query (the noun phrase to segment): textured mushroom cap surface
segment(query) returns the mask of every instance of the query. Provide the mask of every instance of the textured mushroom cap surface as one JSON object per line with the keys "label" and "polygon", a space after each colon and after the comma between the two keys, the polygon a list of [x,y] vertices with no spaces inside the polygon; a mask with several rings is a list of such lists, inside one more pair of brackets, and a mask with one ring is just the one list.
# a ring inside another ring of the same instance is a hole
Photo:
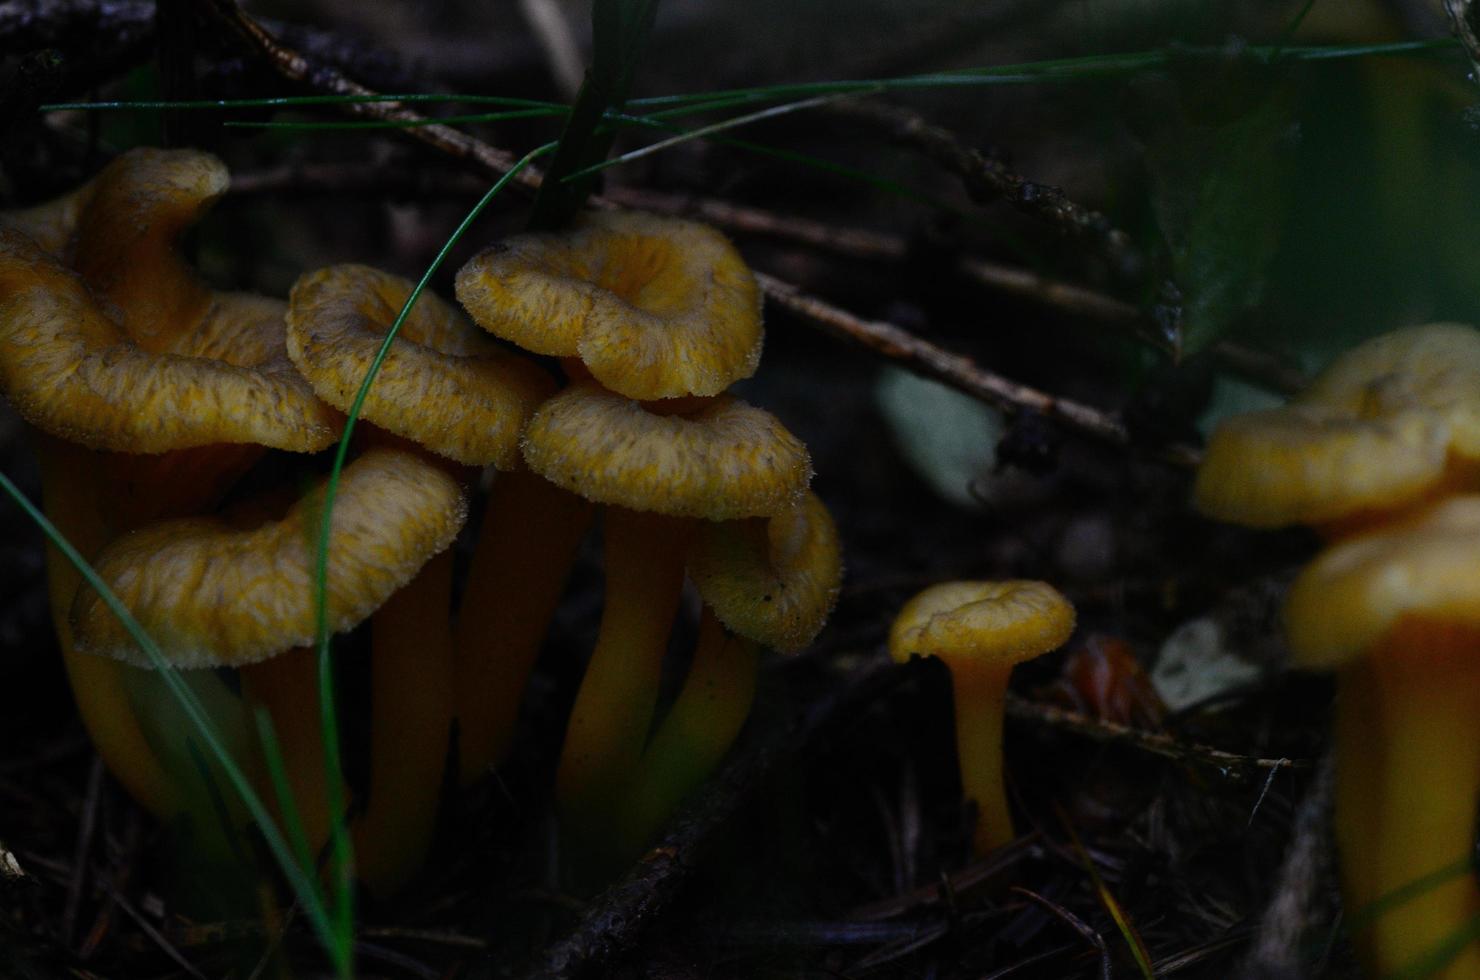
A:
{"label": "textured mushroom cap surface", "polygon": [[175,352],[155,354],[139,349],[101,309],[81,280],[19,232],[0,228],[0,388],[24,419],[53,435],[94,448],[136,453],[155,453],[216,443],[249,443],[295,451],[318,451],[334,441],[339,420],[293,369],[283,348],[283,303],[245,294],[214,294],[195,332],[178,339]]}
{"label": "textured mushroom cap surface", "polygon": [[456,296],[481,327],[527,350],[552,356],[579,357],[594,378],[613,391],[639,400],[715,395],[756,371],[763,341],[760,289],[736,250],[718,231],[698,223],[633,212],[604,212],[584,216],[572,233],[519,235],[474,257],[457,275]]}
{"label": "textured mushroom cap surface", "polygon": [[179,253],[176,240],[225,192],[230,182],[226,167],[217,157],[196,150],[136,148],[115,159],[90,182],[91,194],[79,214],[71,265],[100,299],[116,308],[117,318],[129,337],[146,351],[166,351],[197,324],[210,305],[213,294]]}
{"label": "textured mushroom cap surface", "polygon": [[539,407],[525,432],[523,450],[529,468],[558,486],[594,501],[663,514],[721,520],[770,515],[788,506],[806,489],[812,474],[806,447],[773,416],[730,396],[717,397],[689,415],[662,415],[647,411],[638,403],[588,382],[573,385]]}
{"label": "textured mushroom cap surface", "polygon": [[734,522],[705,522],[700,526],[687,568],[701,595],[727,629],[782,652],[795,652],[808,646],[826,623],[840,590],[843,569],[836,526],[822,501],[809,490],[798,501],[771,517]]}
{"label": "textured mushroom cap surface", "polygon": [[905,604],[891,626],[889,642],[891,656],[902,663],[915,654],[937,656],[944,660],[1007,667],[1054,650],[1067,641],[1075,626],[1075,610],[1065,597],[1046,583],[1026,579],[995,582],[948,582],[929,587]]}
{"label": "textured mushroom cap surface", "polygon": [[1406,616],[1480,628],[1480,496],[1466,495],[1440,503],[1412,520],[1340,543],[1321,554],[1297,578],[1288,592],[1284,613],[1287,635],[1296,665],[1314,669],[1334,669],[1368,651]]}
{"label": "textured mushroom cap surface", "polygon": [[1193,500],[1200,511],[1214,518],[1246,526],[1267,528],[1332,521],[1359,511],[1395,507],[1422,494],[1444,476],[1448,457],[1446,425],[1432,414],[1410,410],[1379,418],[1360,418],[1319,405],[1294,405],[1229,417],[1214,431],[1196,476]]}
{"label": "textured mushroom cap surface", "polygon": [[[291,647],[309,645],[315,640],[314,569],[323,485],[293,505],[284,517],[245,531],[212,518],[173,520],[150,525],[116,540],[95,560],[95,568],[173,664],[184,668],[259,662]],[[456,479],[408,451],[371,449],[344,469],[333,509],[327,594],[330,629],[340,632],[354,627],[415,576],[424,563],[451,544],[466,517],[466,499]],[[84,588],[73,603],[72,622],[79,649],[147,667],[152,665],[94,591]]]}
{"label": "textured mushroom cap surface", "polygon": [[1436,323],[1400,329],[1368,340],[1337,358],[1299,398],[1300,403],[1326,406],[1359,417],[1390,417],[1418,409],[1436,416],[1448,427],[1450,451],[1466,459],[1480,458],[1480,331],[1466,324]]}
{"label": "textured mushroom cap surface", "polygon": [[[519,462],[519,433],[537,405],[555,391],[555,381],[533,363],[500,350],[453,307],[424,291],[402,325],[363,404],[362,418],[463,464],[508,469]],[[289,294],[287,353],[321,398],[347,413],[388,331],[415,285],[406,279],[360,265],[340,265],[304,274]]]}
{"label": "textured mushroom cap surface", "polygon": [[1461,324],[1439,323],[1401,329],[1372,339],[1341,355],[1289,406],[1225,419],[1213,435],[1198,475],[1193,499],[1201,511],[1219,519],[1255,527],[1332,522],[1360,512],[1401,508],[1437,488],[1454,469],[1455,461],[1480,462],[1480,331]]}

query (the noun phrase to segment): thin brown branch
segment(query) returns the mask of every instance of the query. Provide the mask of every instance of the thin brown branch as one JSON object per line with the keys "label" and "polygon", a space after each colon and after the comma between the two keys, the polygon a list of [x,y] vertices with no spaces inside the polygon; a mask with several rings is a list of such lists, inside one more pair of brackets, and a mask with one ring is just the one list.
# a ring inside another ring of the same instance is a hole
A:
{"label": "thin brown branch", "polygon": [[1010,170],[1001,162],[965,145],[956,135],[909,110],[873,102],[838,106],[833,112],[873,125],[895,140],[920,150],[930,159],[961,179],[968,193],[980,203],[1001,200],[1020,211],[1045,222],[1073,238],[1086,242],[1110,262],[1118,275],[1131,280],[1144,277],[1147,263],[1127,233],[1115,227],[1105,215],[1071,201],[1059,188],[1032,181]]}
{"label": "thin brown branch", "polygon": [[[283,44],[255,20],[244,12],[234,0],[211,0],[211,7],[232,29],[263,56],[284,78],[320,93],[354,96],[374,96],[380,94],[345,76],[334,68],[315,63],[299,52]],[[446,125],[432,123],[398,128],[399,133],[428,145],[442,153],[495,175],[502,175],[513,168],[517,157]],[[342,108],[357,116],[377,120],[420,123],[428,118],[399,103],[391,102],[348,103]],[[524,186],[538,188],[541,178],[532,168],[525,168],[513,179]]]}
{"label": "thin brown branch", "polygon": [[1231,371],[1275,392],[1287,396],[1298,393],[1307,387],[1310,379],[1302,370],[1276,355],[1229,341],[1219,341],[1212,346],[1211,353],[1223,365]]}
{"label": "thin brown branch", "polygon": [[[984,369],[969,358],[938,347],[893,324],[883,321],[867,320],[801,291],[797,287],[762,272],[756,275],[768,299],[822,328],[828,334],[866,347],[915,372],[941,382],[1010,413],[1032,411],[1111,445],[1130,446],[1131,437],[1123,422],[1114,415],[1085,404],[1047,394]],[[1168,461],[1180,466],[1195,466],[1199,457],[1195,448],[1171,445],[1161,452]]]}
{"label": "thin brown branch", "polygon": [[[757,274],[766,293],[774,301],[826,329],[829,333],[864,345],[908,367],[1010,411],[1031,410],[1114,445],[1129,446],[1131,439],[1122,421],[1098,409],[1053,396],[986,371],[969,359],[930,344],[891,324],[865,320],[808,295],[795,286],[771,276]],[[318,91],[349,95],[375,95],[373,91],[345,77],[333,69],[315,65],[300,54],[280,44],[268,32],[238,8],[234,0],[210,0],[217,11],[286,77]],[[504,174],[514,164],[514,156],[450,127],[428,124],[400,130],[442,152],[494,174]],[[396,103],[358,103],[347,106],[355,113],[381,119],[418,120],[425,118]],[[1170,447],[1162,453],[1175,465],[1195,466],[1198,453],[1187,447]],[[541,177],[527,168],[515,179],[536,188]],[[590,198],[592,206],[613,207],[611,199]]]}
{"label": "thin brown branch", "polygon": [[1252,771],[1309,768],[1312,764],[1309,760],[1282,758],[1263,758],[1237,754],[1197,743],[1182,741],[1166,733],[1148,731],[1094,718],[1053,705],[1027,700],[1010,693],[1007,698],[1006,711],[1008,717],[1053,727],[1098,741],[1121,744],[1180,762],[1215,768],[1228,772],[1244,774]]}

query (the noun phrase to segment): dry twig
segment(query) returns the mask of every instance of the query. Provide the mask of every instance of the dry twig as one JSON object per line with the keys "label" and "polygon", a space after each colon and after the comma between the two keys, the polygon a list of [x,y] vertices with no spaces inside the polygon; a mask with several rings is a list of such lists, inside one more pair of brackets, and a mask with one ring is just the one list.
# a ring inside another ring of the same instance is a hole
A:
{"label": "dry twig", "polygon": [[[238,6],[235,0],[211,0],[212,8],[232,29],[263,56],[285,78],[320,93],[353,96],[374,96],[378,93],[348,78],[332,67],[314,63],[301,53],[283,44]],[[458,160],[473,164],[486,172],[501,175],[512,169],[517,159],[513,155],[474,138],[452,127],[434,123],[402,127],[398,131]],[[389,102],[348,103],[344,108],[353,114],[370,119],[418,123],[427,118],[399,103]],[[540,185],[540,175],[526,167],[513,179],[524,186],[535,188]]]}
{"label": "dry twig", "polygon": [[1116,723],[1097,719],[1053,705],[1027,700],[1009,692],[1006,705],[1007,716],[1015,719],[1035,722],[1078,734],[1096,741],[1123,744],[1180,762],[1215,768],[1228,773],[1242,774],[1253,770],[1308,769],[1311,764],[1308,760],[1282,758],[1272,759],[1241,755],[1197,743],[1181,741],[1165,733],[1145,731]]}
{"label": "dry twig", "polygon": [[1102,255],[1122,278],[1139,279],[1145,275],[1146,261],[1127,234],[1114,226],[1105,215],[1072,202],[1059,188],[1031,181],[1011,171],[1004,164],[968,147],[951,132],[908,110],[871,102],[839,106],[831,111],[870,124],[883,130],[890,137],[920,150],[933,161],[960,177],[972,198],[980,203],[1001,200],[1022,212],[1043,221],[1071,237],[1086,242]]}

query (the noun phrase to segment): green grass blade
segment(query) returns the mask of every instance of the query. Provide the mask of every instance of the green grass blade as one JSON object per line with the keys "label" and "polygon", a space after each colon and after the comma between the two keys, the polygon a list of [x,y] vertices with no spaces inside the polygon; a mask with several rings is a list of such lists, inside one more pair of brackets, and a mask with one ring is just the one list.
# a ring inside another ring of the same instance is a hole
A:
{"label": "green grass blade", "polygon": [[1405,883],[1384,894],[1349,916],[1347,928],[1352,932],[1360,931],[1378,918],[1454,879],[1471,873],[1473,866],[1469,857],[1463,857],[1451,863]]}
{"label": "green grass blade", "polygon": [[315,857],[312,852],[287,778],[281,746],[276,736],[270,713],[260,705],[254,707],[253,716],[270,781],[283,813],[284,832],[297,856],[300,865],[309,876],[315,874]]}
{"label": "green grass blade", "polygon": [[[1165,67],[1175,59],[1185,61],[1195,53],[1183,48],[1076,57],[877,79],[820,81],[639,98],[627,101],[630,108],[693,111],[820,95],[855,93],[877,87],[886,92],[925,88],[1028,84],[1092,79]],[[241,108],[288,108],[376,103],[438,104],[443,103],[481,104],[568,111],[563,104],[549,101],[460,93],[403,93],[366,95],[323,95],[210,100],[152,100],[48,103],[40,106],[39,111],[218,110]],[[1279,43],[1245,48],[1242,56],[1259,62],[1340,60],[1364,57],[1422,55],[1459,50],[1459,41],[1447,38],[1369,44],[1288,46]],[[1225,58],[1218,50],[1208,49],[1209,59]]]}
{"label": "green grass blade", "polygon": [[1412,963],[1385,976],[1384,980],[1425,980],[1440,973],[1472,943],[1480,943],[1480,914],[1459,927],[1434,948],[1429,950]]}
{"label": "green grass blade", "polygon": [[326,907],[313,879],[304,873],[262,801],[252,788],[245,774],[228,752],[221,735],[196,696],[164,657],[158,646],[91,566],[56,527],[5,474],[0,473],[0,488],[17,503],[65,558],[74,565],[87,585],[93,589],[125,628],[152,664],[192,725],[212,758],[216,761],[258,826],[265,842],[306,911],[326,950],[337,965],[346,962],[353,938],[335,932]]}
{"label": "green grass blade", "polygon": [[[401,327],[430,280],[469,227],[499,192],[530,163],[554,149],[553,142],[532,150],[500,177],[471,209],[444,244],[409,295],[371,363],[349,409],[324,492],[314,572],[315,614],[323,734],[327,775],[326,793],[331,814],[343,813],[343,783],[334,692],[327,605],[328,561],[331,539],[333,506],[355,425],[370,390]],[[336,929],[353,934],[353,849],[340,819],[331,824],[330,866]]]}
{"label": "green grass blade", "polygon": [[688,141],[721,133],[749,124],[821,106],[858,95],[869,94],[869,89],[862,92],[853,92],[815,97],[770,107],[686,131],[610,159],[593,164],[567,175],[563,180],[574,181],[596,173],[607,168],[634,161]]}
{"label": "green grass blade", "polygon": [[657,0],[595,0],[592,10],[593,40],[593,60],[557,144],[546,178],[536,196],[529,223],[530,228],[555,229],[569,221],[579,209],[594,186],[594,173],[585,169],[608,155],[615,130],[602,125],[609,110],[621,108],[627,97],[636,68],[656,14]]}
{"label": "green grass blade", "polygon": [[1127,913],[1099,874],[1092,858],[1084,846],[1067,814],[1056,805],[1055,810],[1070,839],[1072,847],[1088,875],[1100,901],[1112,920],[1131,953],[1140,974],[1145,980],[1154,980],[1155,972],[1149,951]]}

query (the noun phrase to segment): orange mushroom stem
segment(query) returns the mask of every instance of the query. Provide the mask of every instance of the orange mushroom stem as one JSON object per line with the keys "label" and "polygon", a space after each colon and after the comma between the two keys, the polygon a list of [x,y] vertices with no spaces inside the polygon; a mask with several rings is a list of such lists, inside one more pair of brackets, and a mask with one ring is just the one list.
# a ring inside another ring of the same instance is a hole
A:
{"label": "orange mushroom stem", "polygon": [[557,799],[570,832],[578,842],[592,843],[598,839],[608,815],[614,810],[640,761],[658,695],[662,663],[678,606],[684,577],[684,558],[693,521],[614,507],[605,510],[605,598],[598,638],[571,712],[556,778]]}
{"label": "orange mushroom stem", "polygon": [[1372,976],[1415,975],[1461,980],[1480,977],[1480,938],[1473,933],[1480,916],[1480,882],[1473,869],[1474,836],[1480,805],[1480,739],[1475,734],[1480,711],[1480,496],[1466,495],[1441,503],[1416,518],[1335,546],[1318,557],[1292,584],[1285,608],[1286,629],[1296,667],[1337,670],[1338,700],[1334,738],[1337,770],[1335,822],[1346,904],[1359,954]]}
{"label": "orange mushroom stem", "polygon": [[672,811],[713,771],[738,736],[750,712],[755,693],[759,647],[755,641],[727,631],[707,606],[701,617],[693,661],[675,701],[654,734],[628,784],[613,833],[617,842],[613,850],[626,856],[638,855]]}
{"label": "orange mushroom stem", "polygon": [[520,703],[578,548],[590,524],[594,508],[590,502],[522,469],[496,475],[468,573],[454,640],[455,713],[459,728],[459,781],[466,786],[503,761],[513,740]]}

